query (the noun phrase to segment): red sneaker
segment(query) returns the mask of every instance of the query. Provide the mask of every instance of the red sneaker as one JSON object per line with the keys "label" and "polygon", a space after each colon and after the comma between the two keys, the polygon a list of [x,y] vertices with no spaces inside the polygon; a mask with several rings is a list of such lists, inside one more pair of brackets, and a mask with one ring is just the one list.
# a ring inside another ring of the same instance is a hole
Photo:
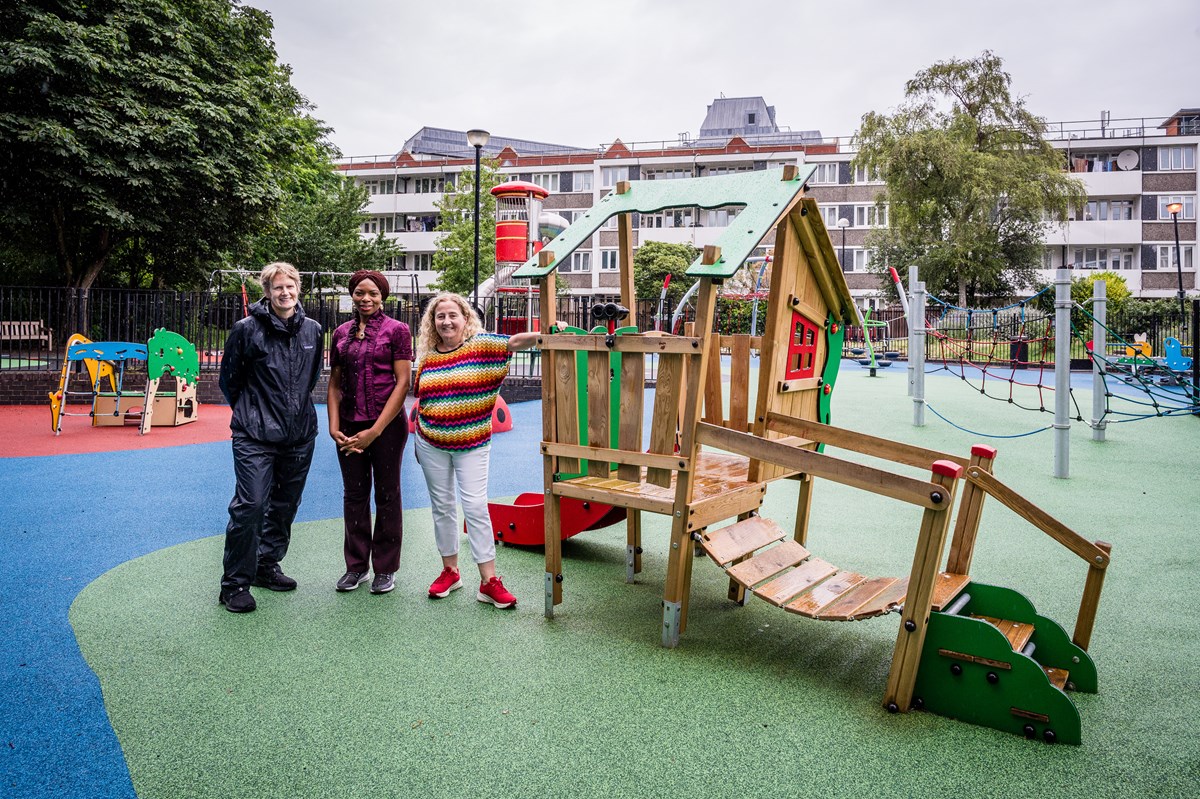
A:
{"label": "red sneaker", "polygon": [[499,577],[493,577],[485,583],[481,583],[477,597],[478,601],[492,604],[498,608],[505,609],[516,605],[517,598],[505,588]]}
{"label": "red sneaker", "polygon": [[429,596],[433,598],[444,598],[452,591],[461,588],[462,584],[459,572],[446,566],[440,575],[432,584],[429,589]]}

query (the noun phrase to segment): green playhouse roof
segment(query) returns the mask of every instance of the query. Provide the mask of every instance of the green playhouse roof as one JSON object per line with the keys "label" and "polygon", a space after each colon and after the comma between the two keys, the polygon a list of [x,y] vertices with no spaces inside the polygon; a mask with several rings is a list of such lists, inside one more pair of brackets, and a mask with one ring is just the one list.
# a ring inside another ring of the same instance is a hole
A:
{"label": "green playhouse roof", "polygon": [[798,167],[794,180],[784,180],[781,169],[761,170],[720,176],[658,181],[631,181],[629,190],[625,194],[609,193],[542,249],[554,253],[554,261],[545,266],[538,266],[538,255],[528,260],[512,275],[516,279],[537,279],[549,274],[612,217],[627,212],[651,213],[668,208],[691,207],[710,209],[733,205],[745,206],[717,241],[722,254],[715,264],[704,265],[699,256],[686,271],[689,276],[722,279],[733,276],[762,240],[792,206],[816,168],[813,164]]}

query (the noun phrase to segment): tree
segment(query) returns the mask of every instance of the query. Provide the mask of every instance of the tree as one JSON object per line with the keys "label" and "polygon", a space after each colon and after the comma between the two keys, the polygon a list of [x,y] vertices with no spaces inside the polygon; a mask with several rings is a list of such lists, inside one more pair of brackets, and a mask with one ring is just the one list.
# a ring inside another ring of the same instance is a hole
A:
{"label": "tree", "polygon": [[[459,173],[456,184],[435,204],[441,215],[436,231],[446,234],[438,241],[431,266],[440,274],[436,288],[470,296],[474,288],[474,254],[475,172],[473,168],[466,168]],[[483,282],[495,273],[495,198],[489,191],[502,180],[497,171],[499,164],[497,159],[485,158],[480,163],[479,254],[479,281]]]}
{"label": "tree", "polygon": [[890,227],[870,233],[873,269],[883,274],[889,264],[906,273],[909,264],[917,265],[928,288],[935,293],[957,294],[960,306],[974,301],[977,296],[1009,296],[1033,284],[1042,262],[1044,218],[1065,219],[1068,207],[1086,202],[1083,184],[1065,174],[1063,156],[1044,139],[1045,121],[1027,111],[1023,100],[1010,94],[1011,79],[998,56],[986,51],[975,60],[938,62],[906,83],[905,101],[894,114],[866,113],[856,137],[859,150],[853,165],[876,172],[885,183]]}
{"label": "tree", "polygon": [[307,129],[306,140],[310,143],[300,151],[300,157],[286,172],[281,184],[284,196],[273,221],[265,230],[249,239],[233,266],[258,265],[277,260],[289,261],[305,272],[350,272],[366,268],[381,270],[387,268],[389,261],[402,253],[401,248],[381,233],[370,239],[364,239],[358,234],[368,217],[364,212],[370,196],[367,190],[336,170],[333,159],[339,154],[326,137],[329,131],[315,120],[307,117],[300,122]]}
{"label": "tree", "polygon": [[52,254],[58,266],[58,282],[82,288],[91,287],[116,255],[155,269],[202,269],[251,232],[266,224],[283,196],[279,178],[311,139],[301,121],[307,103],[290,84],[289,70],[277,63],[268,14],[227,0],[112,0],[108,2],[10,0],[0,10],[0,230],[16,243],[30,265]]}
{"label": "tree", "polygon": [[663,282],[668,274],[672,275],[667,297],[672,303],[680,298],[692,281],[684,273],[700,253],[696,247],[686,243],[668,243],[657,241],[647,241],[637,249],[633,261],[635,292],[639,299],[658,299],[661,295]]}

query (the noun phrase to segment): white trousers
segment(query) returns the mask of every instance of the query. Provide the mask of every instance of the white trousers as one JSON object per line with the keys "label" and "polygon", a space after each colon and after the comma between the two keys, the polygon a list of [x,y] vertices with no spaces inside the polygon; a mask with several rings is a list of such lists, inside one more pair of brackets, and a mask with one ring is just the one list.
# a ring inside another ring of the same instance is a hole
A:
{"label": "white trousers", "polygon": [[487,503],[490,445],[466,452],[453,452],[436,448],[417,433],[415,437],[417,455],[424,474],[431,503],[436,545],[443,558],[458,555],[460,536],[457,509],[458,500],[462,504],[472,556],[477,565],[495,560],[496,554],[495,545]]}

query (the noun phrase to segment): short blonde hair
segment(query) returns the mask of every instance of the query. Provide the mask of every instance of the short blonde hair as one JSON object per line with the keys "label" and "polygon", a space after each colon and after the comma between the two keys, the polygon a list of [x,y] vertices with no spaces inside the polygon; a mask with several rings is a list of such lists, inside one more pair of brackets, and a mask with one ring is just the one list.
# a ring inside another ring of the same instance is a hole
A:
{"label": "short blonde hair", "polygon": [[465,297],[456,293],[443,291],[435,295],[427,304],[418,328],[416,357],[418,364],[423,361],[426,354],[434,350],[441,341],[441,337],[437,332],[433,317],[439,304],[444,301],[452,301],[457,305],[465,320],[464,341],[469,339],[482,330],[482,324],[478,315]]}
{"label": "short blonde hair", "polygon": [[275,278],[281,274],[293,280],[299,290],[301,286],[301,280],[299,272],[292,264],[285,262],[274,262],[265,266],[260,275],[260,282],[263,289],[264,293],[269,293],[271,284]]}

